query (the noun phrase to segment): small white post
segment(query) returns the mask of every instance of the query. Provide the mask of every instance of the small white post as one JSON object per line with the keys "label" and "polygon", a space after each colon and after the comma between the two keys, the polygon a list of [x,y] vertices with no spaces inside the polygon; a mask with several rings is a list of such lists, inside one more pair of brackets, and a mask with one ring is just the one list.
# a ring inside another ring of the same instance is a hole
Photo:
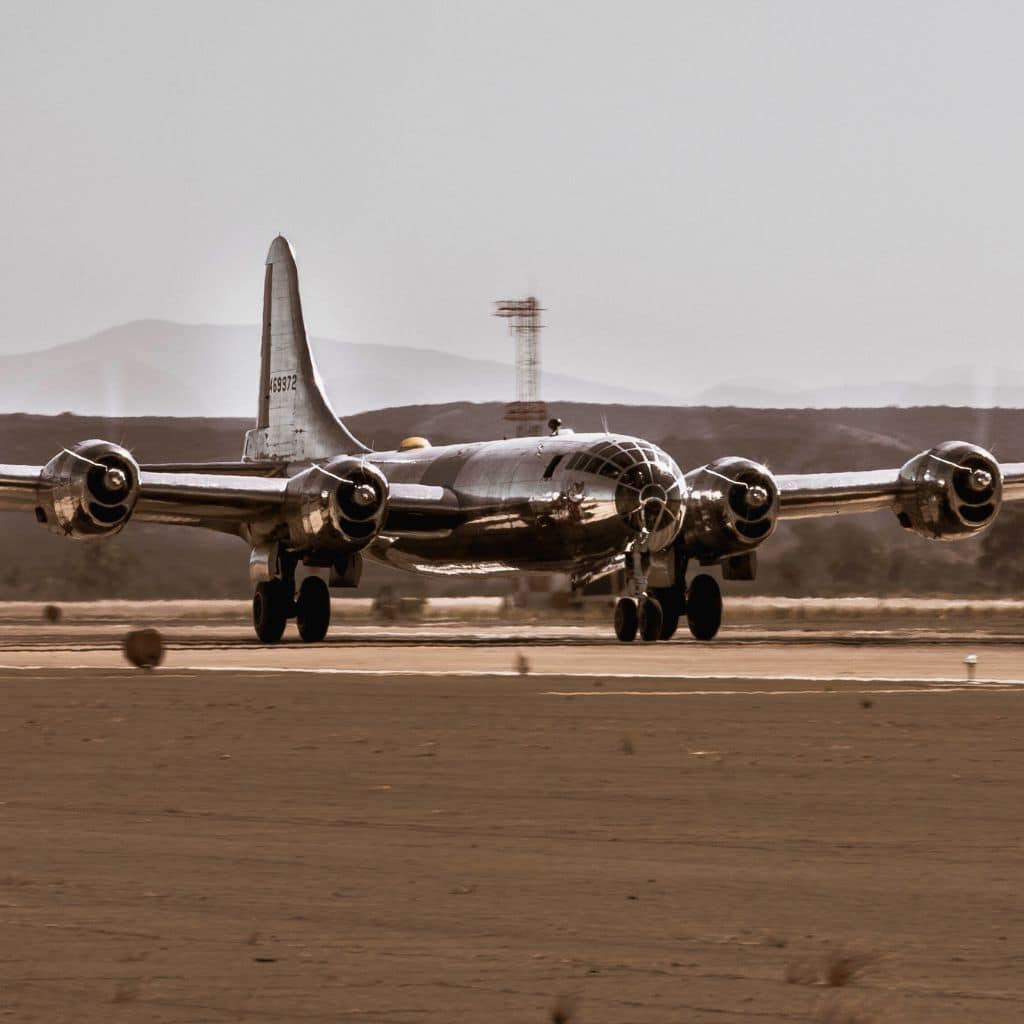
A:
{"label": "small white post", "polygon": [[964,663],[966,667],[967,681],[973,683],[975,680],[975,676],[978,659],[976,655],[970,654],[965,657]]}

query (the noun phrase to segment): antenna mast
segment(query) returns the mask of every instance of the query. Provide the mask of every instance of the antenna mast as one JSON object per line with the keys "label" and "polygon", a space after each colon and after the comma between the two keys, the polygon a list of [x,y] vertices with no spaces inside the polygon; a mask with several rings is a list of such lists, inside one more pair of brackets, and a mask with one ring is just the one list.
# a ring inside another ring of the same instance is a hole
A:
{"label": "antenna mast", "polygon": [[546,404],[539,397],[540,360],[539,345],[541,328],[540,315],[543,310],[536,297],[531,296],[520,300],[502,300],[496,303],[496,316],[507,319],[516,348],[515,369],[515,400],[507,404],[505,419],[515,424],[516,436],[538,436],[543,434],[547,416]]}

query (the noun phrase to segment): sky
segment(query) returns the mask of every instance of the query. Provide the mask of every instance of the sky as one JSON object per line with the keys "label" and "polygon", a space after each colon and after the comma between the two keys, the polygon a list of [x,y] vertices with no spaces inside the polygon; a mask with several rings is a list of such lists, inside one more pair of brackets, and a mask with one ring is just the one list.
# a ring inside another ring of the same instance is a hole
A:
{"label": "sky", "polygon": [[4,199],[0,353],[57,345],[135,318],[255,324],[260,316],[263,260],[273,235],[284,233],[296,248],[309,333],[367,343],[410,345],[490,358],[512,357],[505,324],[491,317],[493,300],[536,292],[547,309],[542,363],[552,370],[669,393],[675,381],[782,378],[802,388],[909,378],[946,366],[1020,367],[1024,303],[1024,60],[1024,7],[1017,2],[720,0],[701,2],[461,1],[120,3],[9,4],[0,41],[0,186]]}

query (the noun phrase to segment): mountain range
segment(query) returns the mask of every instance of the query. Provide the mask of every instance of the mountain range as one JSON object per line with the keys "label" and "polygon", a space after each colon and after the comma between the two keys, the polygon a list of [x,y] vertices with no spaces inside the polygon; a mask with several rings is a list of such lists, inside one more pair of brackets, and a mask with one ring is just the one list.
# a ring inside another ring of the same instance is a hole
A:
{"label": "mountain range", "polygon": [[[160,320],[140,320],[113,327],[81,340],[31,352],[0,357],[0,373],[10,386],[0,391],[0,413],[52,414],[67,411],[98,416],[251,416],[255,414],[260,331],[256,325],[189,325]],[[613,405],[740,406],[751,408],[815,408],[946,405],[1007,408],[1024,406],[1024,372],[964,365],[923,370],[920,378],[910,382],[893,381],[812,389],[794,387],[784,376],[777,379],[739,377],[716,382],[691,378],[693,382],[678,392],[628,388],[615,383],[545,372],[542,376],[542,396],[550,402],[584,402]],[[509,400],[514,389],[511,363],[406,346],[370,345],[313,337],[313,351],[332,404],[341,416],[392,406]]]}
{"label": "mountain range", "polygon": [[[100,416],[250,416],[255,415],[259,372],[260,328],[240,325],[185,325],[157,319],[125,323],[78,341],[28,353],[0,357],[0,375],[12,385],[0,392],[0,412],[58,413],[66,411]],[[476,401],[509,400],[514,388],[512,364],[489,359],[474,359],[429,349],[365,344],[310,338],[315,359],[334,409],[341,415],[389,406],[455,401],[471,397]],[[671,396],[556,374],[543,375],[545,395],[564,400],[636,404],[674,404]]]}

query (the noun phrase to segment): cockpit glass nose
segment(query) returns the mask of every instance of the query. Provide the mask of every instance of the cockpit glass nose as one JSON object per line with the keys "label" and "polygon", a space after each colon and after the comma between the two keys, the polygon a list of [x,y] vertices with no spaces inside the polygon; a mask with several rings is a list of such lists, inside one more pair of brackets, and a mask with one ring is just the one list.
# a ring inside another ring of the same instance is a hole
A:
{"label": "cockpit glass nose", "polygon": [[606,477],[615,482],[615,502],[618,513],[630,528],[640,534],[653,534],[661,530],[677,530],[682,518],[683,492],[682,475],[678,467],[666,453],[644,442],[607,439],[573,456],[567,465],[567,469]]}
{"label": "cockpit glass nose", "polygon": [[678,479],[681,475],[679,468],[669,456],[652,445],[635,441],[607,440],[573,456],[566,465],[567,469],[585,473],[592,473],[618,481],[628,482],[633,486],[641,487],[653,480],[655,475]]}

